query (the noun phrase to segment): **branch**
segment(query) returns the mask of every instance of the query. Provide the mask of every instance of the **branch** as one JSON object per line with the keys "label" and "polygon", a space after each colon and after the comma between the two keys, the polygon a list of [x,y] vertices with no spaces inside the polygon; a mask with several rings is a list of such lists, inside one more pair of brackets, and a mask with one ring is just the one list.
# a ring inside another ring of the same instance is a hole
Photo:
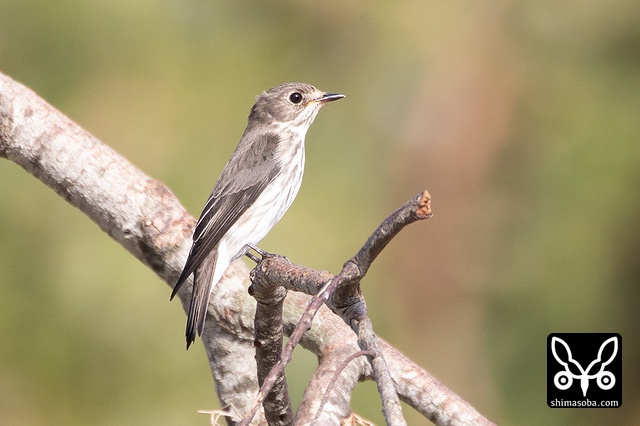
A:
{"label": "branch", "polygon": [[[55,191],[68,202],[82,211],[105,232],[150,268],[171,286],[177,280],[191,244],[191,237],[195,219],[186,212],[177,199],[163,184],[147,176],[121,156],[84,130],[27,88],[0,73],[0,156],[16,163]],[[226,272],[224,285],[217,286],[214,304],[209,305],[209,319],[203,335],[203,340],[222,406],[232,406],[242,414],[258,390],[255,368],[248,370],[247,365],[254,365],[253,330],[254,301],[246,295],[246,278],[249,271],[242,262],[238,262]],[[191,287],[191,282],[177,294],[186,311],[190,299]]]}
{"label": "branch", "polygon": [[[83,212],[104,231],[172,286],[178,276],[191,244],[191,236],[195,220],[185,210],[173,194],[161,183],[147,176],[126,160],[52,107],[30,90],[0,72],[0,156],[18,164]],[[216,286],[202,338],[221,403],[242,414],[247,412],[258,390],[255,368],[253,340],[253,323],[256,302],[246,293],[248,268],[238,260],[225,273],[222,285]],[[384,354],[400,397],[439,425],[490,424],[469,405],[393,348],[380,340],[379,347]],[[302,336],[299,343],[320,357],[320,364],[302,398],[309,403],[298,411],[295,421],[305,425],[304,418],[314,419],[322,397],[316,398],[315,407],[311,401],[317,385],[323,385],[322,374],[335,369],[345,357],[358,351],[355,336],[349,328],[326,308],[321,306],[311,329]],[[323,410],[318,424],[336,424],[350,414],[348,404],[350,393],[357,380],[373,376],[370,367],[361,357],[350,362],[333,389]],[[284,314],[284,330],[291,333],[309,297],[292,293],[285,299]],[[288,263],[290,275],[305,270],[318,281],[317,289],[322,288],[330,274],[307,269]],[[185,309],[190,299],[191,282],[177,294]],[[269,265],[278,268],[276,258],[264,260],[262,267]],[[261,414],[253,423],[264,422]],[[366,259],[359,266],[366,265]]]}
{"label": "branch", "polygon": [[[258,381],[262,388],[269,372],[279,359],[283,342],[283,323],[282,319],[284,302],[287,292],[283,287],[263,286],[253,283],[249,289],[249,294],[256,299],[257,305],[254,323],[255,327],[255,340]],[[285,376],[283,371],[280,375],[272,377],[273,383],[268,384],[271,390],[266,396],[264,403],[265,415],[270,426],[290,425],[294,417]]]}
{"label": "branch", "polygon": [[[360,282],[377,256],[394,236],[407,225],[415,221],[431,217],[430,202],[431,198],[428,192],[424,191],[388,217],[374,232],[355,256],[345,263],[341,272],[336,276],[330,277],[324,272],[318,274],[311,270],[287,267],[271,269],[260,262],[251,273],[252,287],[273,289],[284,288],[305,292],[317,292],[316,296],[312,298],[300,321],[292,333],[280,357],[262,383],[258,397],[247,414],[243,418],[239,425],[248,424],[275,384],[277,379],[283,377],[286,365],[290,362],[294,348],[311,324],[322,304],[326,302],[331,309],[342,317],[345,322],[351,326],[358,336],[358,344],[362,350],[374,352],[376,356],[368,356],[373,369],[374,375],[383,404],[383,410],[387,424],[400,426],[407,424],[402,415],[400,402],[383,355],[378,349],[378,344],[371,322],[366,313],[366,303],[360,292]],[[263,257],[263,261],[275,258],[279,261],[290,262],[285,257],[270,255]],[[319,289],[319,276],[325,279],[326,284]],[[273,275],[274,271],[280,272],[280,275]]]}

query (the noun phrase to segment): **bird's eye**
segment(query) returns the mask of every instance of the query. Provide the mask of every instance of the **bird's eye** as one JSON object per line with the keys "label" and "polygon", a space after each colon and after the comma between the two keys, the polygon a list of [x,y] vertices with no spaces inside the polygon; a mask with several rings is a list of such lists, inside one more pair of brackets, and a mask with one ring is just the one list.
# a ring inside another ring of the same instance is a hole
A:
{"label": "bird's eye", "polygon": [[297,104],[299,104],[302,100],[303,98],[301,94],[297,92],[293,92],[289,97],[289,99],[292,103]]}

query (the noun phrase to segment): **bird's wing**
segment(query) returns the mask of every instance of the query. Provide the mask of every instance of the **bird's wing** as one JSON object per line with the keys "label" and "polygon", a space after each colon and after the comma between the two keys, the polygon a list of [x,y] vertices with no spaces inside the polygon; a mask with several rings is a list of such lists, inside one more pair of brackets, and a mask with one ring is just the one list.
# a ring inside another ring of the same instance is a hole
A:
{"label": "bird's wing", "polygon": [[202,262],[225,234],[237,220],[255,201],[269,183],[277,176],[281,167],[279,162],[275,157],[280,138],[274,133],[264,133],[256,135],[245,134],[240,145],[236,149],[223,171],[207,201],[194,232],[192,246],[184,268],[173,290],[171,298],[173,298],[181,286]]}

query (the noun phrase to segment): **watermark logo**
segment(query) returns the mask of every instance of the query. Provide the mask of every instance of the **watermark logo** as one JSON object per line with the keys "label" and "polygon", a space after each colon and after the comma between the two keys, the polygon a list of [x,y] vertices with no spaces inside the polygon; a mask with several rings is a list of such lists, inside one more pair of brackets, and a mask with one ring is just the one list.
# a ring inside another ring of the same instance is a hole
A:
{"label": "watermark logo", "polygon": [[548,336],[547,347],[547,389],[548,405],[553,408],[572,407],[617,407],[621,405],[622,387],[621,383],[622,361],[621,335],[613,333],[553,333]]}

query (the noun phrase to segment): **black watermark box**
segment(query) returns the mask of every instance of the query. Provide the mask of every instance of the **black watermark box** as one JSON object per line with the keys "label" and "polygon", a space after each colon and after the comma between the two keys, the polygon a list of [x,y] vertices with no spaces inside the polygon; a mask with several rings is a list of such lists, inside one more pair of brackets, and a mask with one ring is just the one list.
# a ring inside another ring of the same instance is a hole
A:
{"label": "black watermark box", "polygon": [[550,408],[616,408],[622,405],[622,340],[620,335],[616,333],[553,333],[548,336],[547,343],[547,402]]}

